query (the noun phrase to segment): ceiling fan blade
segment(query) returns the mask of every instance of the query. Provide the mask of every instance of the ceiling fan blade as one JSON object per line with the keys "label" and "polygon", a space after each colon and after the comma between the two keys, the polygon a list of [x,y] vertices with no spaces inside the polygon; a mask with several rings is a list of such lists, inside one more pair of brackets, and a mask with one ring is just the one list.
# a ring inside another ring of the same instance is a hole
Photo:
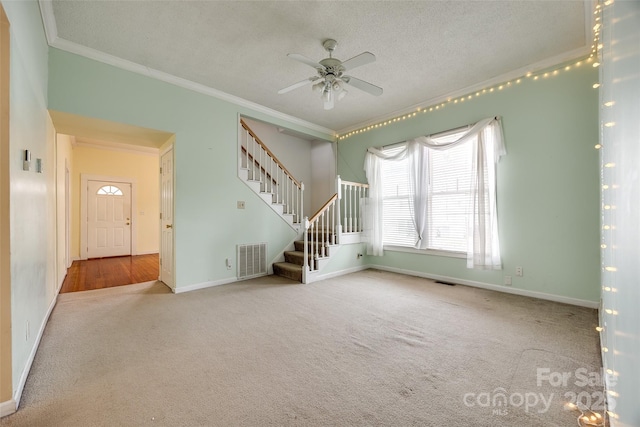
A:
{"label": "ceiling fan blade", "polygon": [[296,60],[312,67],[315,69],[324,69],[324,67],[318,63],[305,56],[300,54],[291,53],[287,55],[287,56],[292,59]]}
{"label": "ceiling fan blade", "polygon": [[346,70],[350,70],[360,66],[375,62],[376,58],[375,55],[369,52],[364,52],[360,54],[343,62],[342,65]]}
{"label": "ceiling fan blade", "polygon": [[279,94],[283,94],[298,88],[305,86],[314,82],[318,80],[320,78],[316,76],[314,76],[289,86],[282,89],[277,92]]}
{"label": "ceiling fan blade", "polygon": [[365,81],[349,76],[343,76],[342,79],[345,83],[356,88],[375,96],[379,96],[383,93],[383,89],[379,87]]}

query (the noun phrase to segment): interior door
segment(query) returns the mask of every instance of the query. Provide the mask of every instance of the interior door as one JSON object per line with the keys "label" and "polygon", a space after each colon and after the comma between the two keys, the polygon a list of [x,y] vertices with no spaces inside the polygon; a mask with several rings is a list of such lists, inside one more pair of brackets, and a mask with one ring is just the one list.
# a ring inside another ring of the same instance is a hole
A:
{"label": "interior door", "polygon": [[160,280],[173,289],[174,287],[174,245],[173,222],[174,188],[173,149],[171,148],[161,156],[161,180],[160,209],[161,221],[160,276]]}
{"label": "interior door", "polygon": [[97,181],[89,180],[87,184],[87,258],[94,258],[131,255],[131,183]]}

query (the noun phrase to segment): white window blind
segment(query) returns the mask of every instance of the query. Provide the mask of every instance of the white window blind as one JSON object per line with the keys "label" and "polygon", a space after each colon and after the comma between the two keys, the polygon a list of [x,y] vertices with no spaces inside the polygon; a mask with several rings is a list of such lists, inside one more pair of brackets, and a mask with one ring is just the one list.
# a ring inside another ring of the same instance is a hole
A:
{"label": "white window blind", "polygon": [[428,228],[429,232],[428,247],[432,249],[465,252],[467,248],[467,236],[466,212],[468,208],[471,184],[470,171],[472,167],[471,158],[471,143],[466,143],[450,149],[441,151],[431,150],[429,158],[430,179]]}
{"label": "white window blind", "polygon": [[[472,155],[472,142],[468,142],[446,150],[429,150],[428,236],[428,249],[458,252],[467,252],[467,234],[466,211],[469,205],[471,183]],[[410,207],[411,198],[408,175],[409,165],[407,160],[383,162],[384,245],[413,247],[418,239]],[[433,138],[437,142],[447,142],[457,140],[464,131],[460,131],[438,138]],[[402,146],[385,149],[385,153],[394,154],[402,150]]]}
{"label": "white window blind", "polygon": [[[407,159],[396,161],[385,161],[382,163],[383,185],[383,225],[384,235],[383,240],[385,245],[406,246],[410,247],[414,246],[417,240],[417,235],[409,204],[411,195],[410,192],[408,175],[409,165]],[[384,153],[395,154],[402,150],[402,146],[387,149]]]}

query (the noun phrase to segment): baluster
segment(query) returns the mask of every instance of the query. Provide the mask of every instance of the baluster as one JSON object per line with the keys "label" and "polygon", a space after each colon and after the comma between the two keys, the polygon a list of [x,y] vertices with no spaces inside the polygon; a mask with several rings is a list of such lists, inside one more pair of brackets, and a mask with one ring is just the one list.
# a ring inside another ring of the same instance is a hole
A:
{"label": "baluster", "polygon": [[280,165],[279,164],[277,170],[278,182],[278,186],[277,203],[282,203],[282,198],[281,194],[282,190],[282,178],[281,180],[282,171],[280,167]]}
{"label": "baluster", "polygon": [[243,143],[244,152],[242,160],[243,160],[243,167],[247,168],[248,170],[248,132],[245,128],[245,137]]}
{"label": "baluster", "polygon": [[258,173],[259,178],[260,182],[260,190],[263,191],[264,187],[263,188],[262,169],[263,162],[262,155],[264,150],[263,149],[261,145],[258,145]]}
{"label": "baluster", "polygon": [[[330,213],[331,206],[330,204],[327,208],[326,212],[325,227],[325,233],[324,235],[325,245],[327,248],[330,244],[330,233],[329,229],[330,223]],[[328,253],[328,248],[327,251]]]}
{"label": "baluster", "polygon": [[280,166],[279,167],[278,171],[279,177],[279,203],[283,204],[283,186],[287,184],[283,181],[284,174]]}
{"label": "baluster", "polygon": [[330,243],[331,245],[335,244],[335,231],[336,227],[335,222],[335,216],[336,202],[335,199],[331,206],[331,220]]}
{"label": "baluster", "polygon": [[351,186],[347,184],[347,233],[351,233],[351,217],[352,213],[351,212],[352,208],[351,203]]}
{"label": "baluster", "polygon": [[357,187],[356,207],[357,211],[356,218],[356,232],[360,232],[361,222],[361,188],[363,187]]}
{"label": "baluster", "polygon": [[294,182],[292,178],[291,177],[290,184],[290,213],[295,214],[294,192]]}
{"label": "baluster", "polygon": [[289,175],[287,174],[286,173],[285,184],[284,202],[285,204],[285,213],[289,214],[290,212],[289,187],[290,188],[291,183],[291,179]]}
{"label": "baluster", "polygon": [[290,192],[292,184],[292,179],[288,174],[287,176],[287,186],[286,199],[287,213],[290,214],[292,210],[291,207],[291,203]]}
{"label": "baluster", "polygon": [[300,204],[299,209],[299,218],[302,218],[303,213],[304,213],[303,209],[304,197],[304,183],[301,183],[299,194],[300,194],[299,201]]}
{"label": "baluster", "polygon": [[251,166],[252,174],[252,180],[255,180],[255,146],[256,144],[255,139],[252,138],[251,151],[251,162],[252,168]]}
{"label": "baluster", "polygon": [[347,221],[347,186],[343,183],[342,192],[343,196],[342,201],[342,209],[343,219],[342,230],[344,233],[348,232]]}
{"label": "baluster", "polygon": [[270,155],[269,157],[269,179],[270,193],[274,194],[273,193],[273,185],[274,187],[273,180],[273,159]]}
{"label": "baluster", "polygon": [[317,259],[319,256],[320,247],[319,249],[318,229],[318,218],[316,218],[315,225],[316,225],[315,230],[315,258]]}

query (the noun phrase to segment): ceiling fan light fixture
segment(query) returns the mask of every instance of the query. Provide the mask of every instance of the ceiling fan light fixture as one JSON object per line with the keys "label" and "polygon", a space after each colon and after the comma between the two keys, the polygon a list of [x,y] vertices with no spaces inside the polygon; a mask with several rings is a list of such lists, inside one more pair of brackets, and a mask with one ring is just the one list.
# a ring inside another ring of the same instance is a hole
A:
{"label": "ceiling fan light fixture", "polygon": [[322,91],[325,84],[323,80],[321,80],[314,84],[313,83],[312,90],[315,92],[320,92]]}
{"label": "ceiling fan light fixture", "polygon": [[332,39],[328,39],[323,42],[324,49],[329,52],[329,57],[317,62],[299,54],[287,54],[290,58],[303,63],[313,68],[317,71],[318,75],[307,79],[289,86],[278,91],[279,94],[283,94],[300,87],[310,84],[312,85],[312,91],[320,93],[321,97],[323,101],[325,110],[330,110],[334,107],[335,101],[340,101],[349,93],[345,89],[345,85],[351,86],[375,96],[382,95],[383,89],[365,81],[343,74],[347,70],[351,71],[355,68],[374,62],[376,58],[371,52],[364,52],[343,62],[343,61],[333,57],[333,53],[338,43]]}
{"label": "ceiling fan light fixture", "polygon": [[333,93],[330,87],[325,87],[325,88],[322,93],[322,97],[323,101],[328,102],[330,102],[333,98]]}

